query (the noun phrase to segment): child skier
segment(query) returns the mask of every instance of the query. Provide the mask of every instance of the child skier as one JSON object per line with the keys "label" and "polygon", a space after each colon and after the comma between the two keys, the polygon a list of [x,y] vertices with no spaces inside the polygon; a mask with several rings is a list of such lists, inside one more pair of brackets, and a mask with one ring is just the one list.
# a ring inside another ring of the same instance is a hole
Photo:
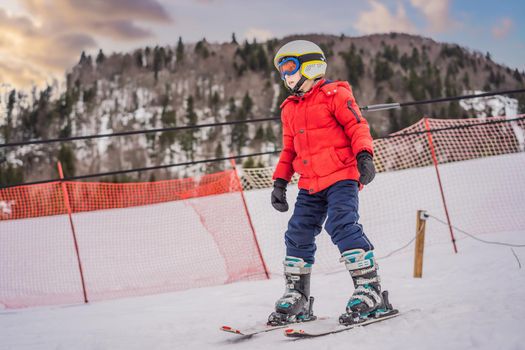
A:
{"label": "child skier", "polygon": [[310,41],[296,40],[288,43],[279,49],[274,58],[274,64],[291,95],[281,104],[281,115],[283,131],[283,146],[278,164],[273,176],[274,186],[270,201],[277,211],[287,212],[286,187],[295,171],[300,174],[299,191],[294,211],[285,234],[286,256],[283,263],[286,286],[285,294],[276,302],[275,311],[269,317],[268,324],[275,325],[314,319],[310,294],[310,277],[316,249],[315,236],[319,234],[326,218],[325,229],[341,253],[341,259],[350,273],[355,289],[346,306],[346,312],[341,315],[340,322],[346,324],[359,322],[369,317],[380,317],[391,309],[386,292],[382,292],[372,245],[358,222],[358,193],[360,186],[369,184],[375,177],[372,140],[368,123],[362,116],[348,83],[339,81],[332,82],[324,79],[327,66],[324,54],[320,47]]}

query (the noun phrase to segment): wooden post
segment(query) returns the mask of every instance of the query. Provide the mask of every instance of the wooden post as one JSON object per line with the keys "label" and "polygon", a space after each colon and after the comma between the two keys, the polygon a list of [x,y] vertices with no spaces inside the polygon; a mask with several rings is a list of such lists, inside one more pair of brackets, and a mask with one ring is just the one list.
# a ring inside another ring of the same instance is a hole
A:
{"label": "wooden post", "polygon": [[424,245],[425,235],[425,229],[427,216],[426,211],[422,210],[418,210],[417,213],[416,236],[415,250],[414,271],[414,278],[422,278],[423,264]]}

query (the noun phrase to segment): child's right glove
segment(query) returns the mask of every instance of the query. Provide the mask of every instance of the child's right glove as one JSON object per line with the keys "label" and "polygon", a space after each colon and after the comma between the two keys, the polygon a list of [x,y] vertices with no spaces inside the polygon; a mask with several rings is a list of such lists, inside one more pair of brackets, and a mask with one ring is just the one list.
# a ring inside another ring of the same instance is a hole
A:
{"label": "child's right glove", "polygon": [[271,195],[271,202],[273,207],[277,210],[281,212],[286,212],[289,208],[286,198],[286,188],[288,183],[285,179],[277,178],[274,183],[274,188]]}
{"label": "child's right glove", "polygon": [[360,175],[359,182],[364,185],[368,184],[374,179],[375,175],[375,167],[373,161],[372,155],[365,151],[361,151],[357,156],[357,165]]}

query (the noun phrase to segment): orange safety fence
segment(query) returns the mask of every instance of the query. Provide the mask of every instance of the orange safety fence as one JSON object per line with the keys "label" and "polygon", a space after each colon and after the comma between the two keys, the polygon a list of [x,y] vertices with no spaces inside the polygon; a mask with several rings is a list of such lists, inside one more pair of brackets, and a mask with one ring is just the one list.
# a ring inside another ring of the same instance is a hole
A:
{"label": "orange safety fence", "polygon": [[[266,271],[243,200],[240,182],[234,169],[204,176],[199,179],[185,179],[143,183],[122,184],[66,182],[66,190],[71,208],[73,226],[69,222],[62,189],[58,182],[41,185],[15,187],[0,190],[0,203],[4,203],[0,225],[0,306],[11,308],[53,304],[77,303],[84,301],[81,279],[85,280],[85,291],[89,301],[128,296],[149,294],[238,281],[266,278]],[[78,257],[74,247],[73,228],[78,242]],[[83,277],[80,272],[77,259],[82,263]]]}
{"label": "orange safety fence", "polygon": [[[73,214],[88,211],[131,207],[199,197],[230,192],[237,192],[241,190],[239,182],[231,180],[231,171],[205,175],[198,181],[191,178],[144,183],[126,183],[122,184],[90,182],[65,182]],[[67,214],[63,192],[59,182],[43,184],[13,187],[0,190],[0,200],[3,209],[0,213],[0,220],[10,220],[53,215]]]}

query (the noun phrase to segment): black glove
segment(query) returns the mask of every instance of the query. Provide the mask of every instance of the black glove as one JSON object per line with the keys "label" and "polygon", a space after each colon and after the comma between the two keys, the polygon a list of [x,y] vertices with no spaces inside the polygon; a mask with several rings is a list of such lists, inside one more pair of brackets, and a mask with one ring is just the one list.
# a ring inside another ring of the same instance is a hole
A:
{"label": "black glove", "polygon": [[357,156],[357,165],[360,175],[359,182],[364,185],[368,184],[374,179],[375,175],[375,168],[371,154],[365,151],[361,151]]}
{"label": "black glove", "polygon": [[271,202],[273,207],[277,210],[281,212],[286,212],[289,208],[286,198],[286,187],[288,183],[286,180],[279,178],[274,181],[274,188],[271,195]]}

